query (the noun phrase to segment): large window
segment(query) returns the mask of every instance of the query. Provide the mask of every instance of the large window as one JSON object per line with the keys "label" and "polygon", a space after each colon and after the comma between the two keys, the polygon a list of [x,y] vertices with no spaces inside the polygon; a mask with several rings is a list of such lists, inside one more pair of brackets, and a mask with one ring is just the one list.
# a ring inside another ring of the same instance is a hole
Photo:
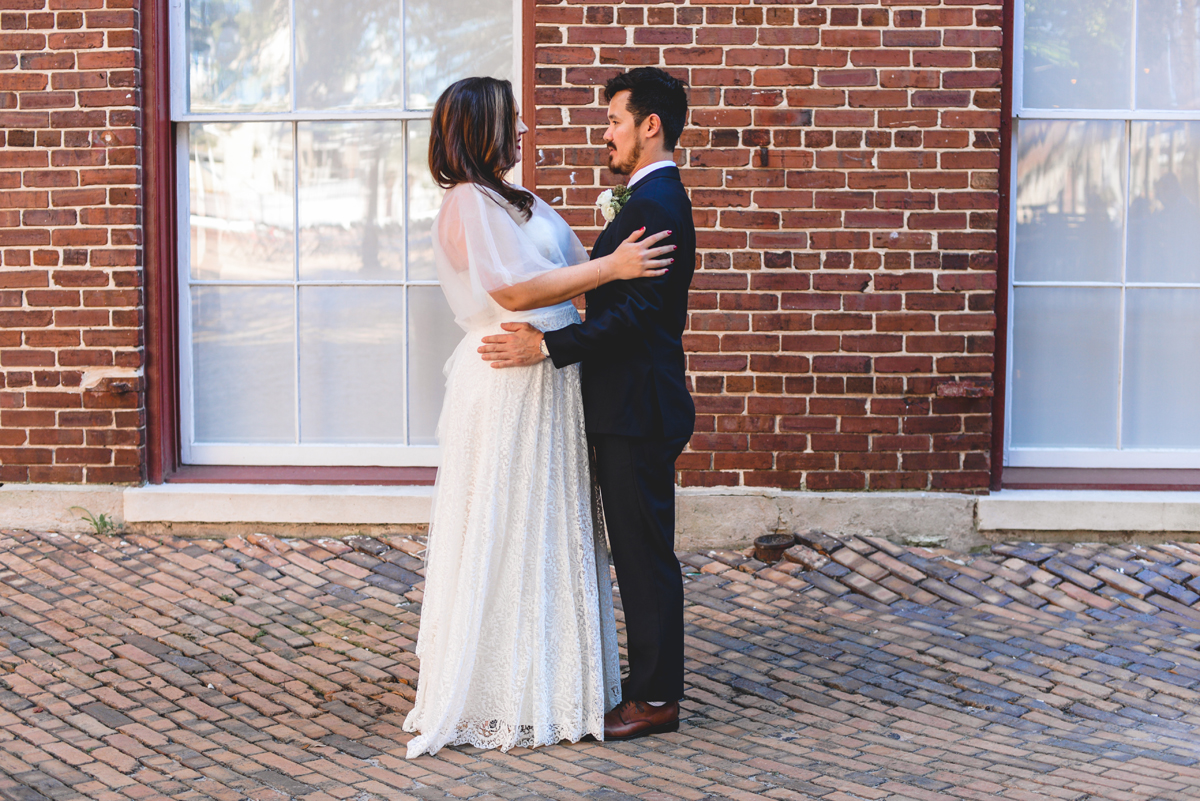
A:
{"label": "large window", "polygon": [[430,107],[442,89],[457,78],[481,74],[518,79],[517,15],[510,0],[187,0],[172,4],[172,117],[176,122],[180,220],[181,430],[185,464],[428,465],[437,463],[435,430],[444,384],[442,367],[461,335],[436,283],[429,230],[442,196],[426,169]]}
{"label": "large window", "polygon": [[1200,4],[1195,0],[1025,0],[1018,6],[1015,92],[1009,386],[1006,464],[1033,467],[1200,468],[1200,371],[1196,355],[1200,352]]}

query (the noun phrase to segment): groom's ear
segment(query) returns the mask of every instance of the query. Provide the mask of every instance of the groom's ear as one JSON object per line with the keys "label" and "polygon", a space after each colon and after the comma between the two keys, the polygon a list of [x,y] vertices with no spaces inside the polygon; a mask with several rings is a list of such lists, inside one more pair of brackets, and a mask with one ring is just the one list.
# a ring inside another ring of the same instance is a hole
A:
{"label": "groom's ear", "polygon": [[658,114],[652,113],[645,118],[642,123],[643,134],[645,138],[649,139],[663,134],[663,128],[661,120]]}

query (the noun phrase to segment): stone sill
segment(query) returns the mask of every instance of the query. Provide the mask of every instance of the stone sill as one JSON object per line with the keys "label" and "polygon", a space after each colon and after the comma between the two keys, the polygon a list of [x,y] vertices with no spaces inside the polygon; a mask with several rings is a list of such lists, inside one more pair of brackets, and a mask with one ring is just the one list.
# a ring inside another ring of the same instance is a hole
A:
{"label": "stone sill", "polygon": [[1189,491],[1103,490],[1058,490],[1005,490],[979,498],[977,505],[977,528],[984,533],[995,531],[1037,531],[1119,533],[1162,532],[1200,532],[1200,492]]}
{"label": "stone sill", "polygon": [[[677,550],[694,551],[720,547],[743,547],[764,533],[818,529],[832,535],[874,535],[898,543],[968,551],[994,541],[1011,539],[1042,541],[1150,541],[1200,538],[1200,492],[1057,490],[1005,490],[988,496],[922,492],[803,492],[748,488],[683,488],[677,493]],[[354,532],[417,531],[428,525],[433,493],[432,486],[281,485],[242,484],[174,484],[133,487],[7,484],[0,487],[0,527],[79,532],[92,530],[77,507],[108,518],[128,531],[212,537],[259,531],[294,537],[334,536]]]}

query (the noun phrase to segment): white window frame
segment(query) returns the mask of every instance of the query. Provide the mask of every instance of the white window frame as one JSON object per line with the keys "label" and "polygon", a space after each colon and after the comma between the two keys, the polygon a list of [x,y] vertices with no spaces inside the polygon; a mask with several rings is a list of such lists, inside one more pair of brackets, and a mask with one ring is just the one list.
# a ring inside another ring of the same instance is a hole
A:
{"label": "white window frame", "polygon": [[[301,286],[403,286],[407,315],[409,286],[438,286],[437,280],[414,280],[406,274],[402,280],[306,280],[295,274],[291,280],[195,280],[191,273],[188,123],[273,121],[292,123],[294,141],[297,123],[333,121],[419,121],[431,119],[432,109],[382,109],[322,111],[295,110],[295,47],[291,51],[292,90],[289,94],[293,110],[277,112],[193,113],[189,111],[186,0],[170,0],[170,104],[176,139],[177,195],[179,336],[180,424],[182,463],[195,465],[437,467],[440,463],[440,447],[428,445],[300,443],[299,347],[294,348],[296,395],[295,444],[197,443],[195,435],[195,404],[193,375],[191,287],[208,285],[292,287],[297,295]],[[518,100],[522,97],[523,61],[522,0],[513,0],[513,89]],[[409,366],[407,339],[402,354],[407,389]],[[396,0],[401,14],[401,43],[404,39],[404,0]],[[409,419],[406,411],[403,429],[405,443],[409,440]],[[403,170],[404,198],[408,198],[408,169]],[[509,179],[520,184],[521,169],[514,169]],[[406,166],[408,162],[409,136],[403,142]],[[295,6],[289,3],[289,16],[294,26]],[[407,97],[407,76],[401,75],[401,83]],[[293,315],[299,314],[298,296],[293,305]],[[299,333],[298,321],[294,321],[295,337]],[[293,170],[300,169],[294,156]],[[297,219],[295,235],[300,235]]]}
{"label": "white window frame", "polygon": [[[1063,282],[1019,281],[1015,280],[1017,229],[1017,140],[1021,121],[1086,120],[1125,121],[1126,163],[1125,211],[1122,216],[1122,239],[1126,242],[1131,174],[1129,164],[1132,123],[1142,121],[1200,121],[1200,110],[1136,110],[1137,16],[1139,0],[1132,0],[1131,4],[1130,109],[1089,110],[1030,108],[1024,107],[1024,0],[1016,0],[1013,45],[1013,117],[1011,130],[1009,204],[1008,292],[1006,390],[1003,465],[1008,467],[1070,468],[1179,469],[1200,469],[1200,450],[1168,449],[1122,449],[1123,398],[1126,289],[1132,288],[1200,288],[1200,284],[1125,281],[1127,247],[1122,253],[1122,282]],[[1117,449],[1085,448],[1014,447],[1012,443],[1015,295],[1017,287],[1112,287],[1121,289],[1117,405]]]}

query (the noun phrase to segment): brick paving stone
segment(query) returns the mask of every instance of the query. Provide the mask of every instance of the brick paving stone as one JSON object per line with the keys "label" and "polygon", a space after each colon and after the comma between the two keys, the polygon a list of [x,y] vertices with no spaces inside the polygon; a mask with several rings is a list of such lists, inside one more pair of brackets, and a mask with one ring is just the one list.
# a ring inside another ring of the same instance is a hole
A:
{"label": "brick paving stone", "polygon": [[837,539],[817,530],[800,533],[788,560],[768,566],[736,550],[683,555],[688,679],[680,732],[627,743],[577,743],[501,754],[463,747],[407,762],[401,723],[411,706],[418,665],[413,652],[423,587],[422,538],[396,535],[308,541],[254,534],[222,541],[77,536],[0,530],[0,798],[7,799],[417,799],[897,799],[1200,799],[1200,546],[1189,543],[1142,546],[998,544],[982,555],[900,546],[875,537]]}

